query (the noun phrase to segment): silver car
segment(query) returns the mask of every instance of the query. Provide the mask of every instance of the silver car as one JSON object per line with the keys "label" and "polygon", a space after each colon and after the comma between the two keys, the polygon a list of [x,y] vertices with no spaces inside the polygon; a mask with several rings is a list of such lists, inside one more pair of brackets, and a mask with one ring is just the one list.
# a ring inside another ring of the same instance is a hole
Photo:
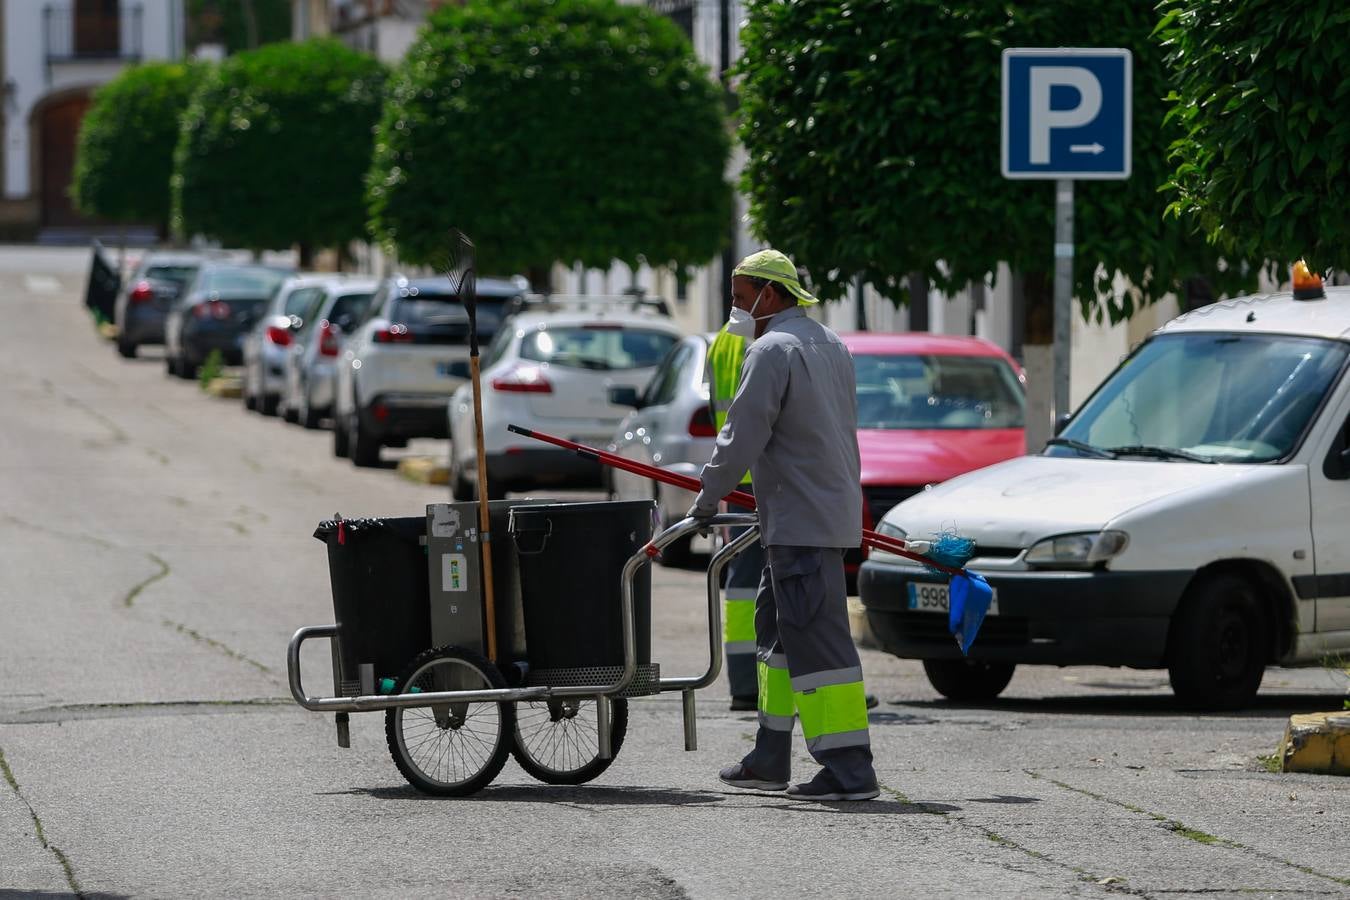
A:
{"label": "silver car", "polygon": [[[665,357],[641,393],[625,388],[610,389],[610,401],[634,408],[620,423],[610,448],[612,452],[629,459],[697,478],[713,451],[717,432],[709,405],[709,388],[705,366],[707,350],[714,335],[694,335],[683,338]],[[641,476],[607,468],[610,490],[616,500],[656,499],[663,528],[682,518],[693,502],[694,494]],[[688,540],[663,550],[662,562],[676,567],[687,563],[691,545]]]}
{"label": "silver car", "polygon": [[352,279],[328,286],[315,304],[306,310],[284,363],[284,381],[281,409],[284,417],[309,429],[317,428],[323,419],[332,415],[337,366],[345,339],[364,315],[378,285],[377,281]]}
{"label": "silver car", "polygon": [[284,386],[284,366],[287,355],[304,320],[303,314],[320,302],[326,287],[343,279],[342,275],[303,273],[286,279],[274,292],[264,312],[243,340],[242,353],[244,366],[242,392],[245,407],[269,416],[276,415]]}

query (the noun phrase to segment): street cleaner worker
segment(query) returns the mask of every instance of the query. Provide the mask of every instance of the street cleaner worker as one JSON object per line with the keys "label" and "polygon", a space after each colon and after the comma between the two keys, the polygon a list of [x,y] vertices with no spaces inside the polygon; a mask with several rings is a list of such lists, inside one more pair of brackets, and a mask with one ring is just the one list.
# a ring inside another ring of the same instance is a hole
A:
{"label": "street cleaner worker", "polygon": [[[753,475],[762,541],[768,553],[755,602],[759,724],[754,748],[740,763],[721,770],[720,779],[733,787],[771,791],[787,789],[788,797],[806,800],[867,800],[879,795],[872,761],[861,663],[848,626],[843,551],[861,543],[860,461],[856,436],[855,377],[852,356],[835,333],[808,317],[802,307],[819,301],[802,287],[794,265],[784,254],[769,249],[747,256],[732,272],[733,307],[727,330],[748,340],[739,383],[690,515],[700,519],[715,515],[720,500],[738,486],[748,468]],[[823,768],[812,780],[788,788],[793,718],[799,716],[809,752]]]}

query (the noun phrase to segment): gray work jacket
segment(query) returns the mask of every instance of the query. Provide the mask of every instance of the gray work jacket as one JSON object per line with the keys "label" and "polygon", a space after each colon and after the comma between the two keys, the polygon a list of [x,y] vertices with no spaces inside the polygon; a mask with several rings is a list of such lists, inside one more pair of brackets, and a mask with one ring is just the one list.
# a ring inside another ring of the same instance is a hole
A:
{"label": "gray work jacket", "polygon": [[774,315],[764,334],[747,349],[740,383],[710,461],[703,469],[696,507],[713,510],[722,497],[734,490],[747,469],[752,471],[763,542],[766,546],[853,548],[861,543],[862,501],[857,437],[855,372],[852,356],[838,336],[797,307]]}

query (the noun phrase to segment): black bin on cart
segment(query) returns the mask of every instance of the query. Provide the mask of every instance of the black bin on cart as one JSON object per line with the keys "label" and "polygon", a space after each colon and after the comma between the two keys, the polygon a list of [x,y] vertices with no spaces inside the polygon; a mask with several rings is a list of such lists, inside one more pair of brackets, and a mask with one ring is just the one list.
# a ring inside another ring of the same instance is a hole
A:
{"label": "black bin on cart", "polygon": [[[392,518],[363,518],[321,522],[313,535],[327,544],[337,635],[340,691],[347,696],[376,692],[381,678],[397,678],[413,658],[431,646],[425,516]],[[361,684],[362,665],[371,665],[371,681]]]}
{"label": "black bin on cart", "polygon": [[[547,684],[592,683],[613,680],[624,665],[620,576],[628,559],[651,539],[655,514],[654,500],[581,503],[560,503],[513,506],[509,526],[517,557],[531,682]],[[650,566],[642,566],[635,575],[633,588],[636,652],[639,674],[627,694],[654,692],[659,674],[651,663],[651,595]]]}

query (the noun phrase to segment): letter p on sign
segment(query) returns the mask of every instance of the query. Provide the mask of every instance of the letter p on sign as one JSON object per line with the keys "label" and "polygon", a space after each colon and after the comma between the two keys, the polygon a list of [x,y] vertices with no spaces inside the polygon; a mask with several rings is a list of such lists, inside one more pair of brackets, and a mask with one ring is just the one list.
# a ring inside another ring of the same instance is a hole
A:
{"label": "letter p on sign", "polygon": [[1128,179],[1130,170],[1132,58],[1128,49],[1007,49],[1003,55],[1002,169],[1005,177],[1040,179]]}

